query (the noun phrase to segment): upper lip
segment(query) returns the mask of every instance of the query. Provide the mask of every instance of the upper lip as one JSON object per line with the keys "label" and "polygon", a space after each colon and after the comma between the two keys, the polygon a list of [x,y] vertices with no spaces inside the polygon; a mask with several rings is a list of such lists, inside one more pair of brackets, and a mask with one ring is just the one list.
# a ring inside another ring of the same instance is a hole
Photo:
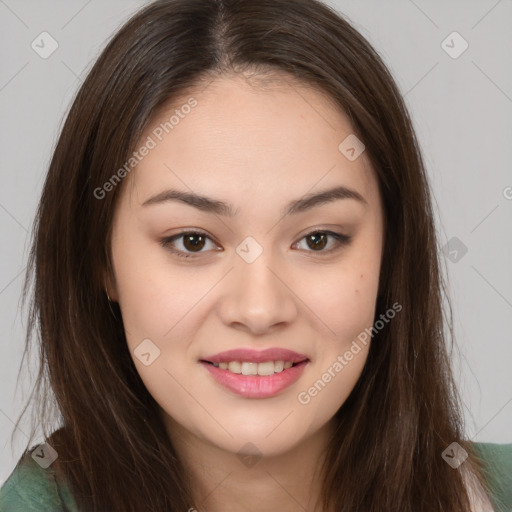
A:
{"label": "upper lip", "polygon": [[298,363],[307,360],[309,356],[282,348],[269,348],[262,351],[258,351],[251,349],[235,349],[226,351],[206,357],[201,360],[214,363],[237,361],[246,362],[254,362],[258,363],[262,362],[283,360],[284,361],[289,361],[293,363]]}

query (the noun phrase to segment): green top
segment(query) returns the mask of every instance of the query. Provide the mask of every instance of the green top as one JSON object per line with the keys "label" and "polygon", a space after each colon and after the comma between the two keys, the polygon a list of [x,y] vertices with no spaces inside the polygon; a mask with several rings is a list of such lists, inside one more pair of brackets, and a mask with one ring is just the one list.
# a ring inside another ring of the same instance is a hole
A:
{"label": "green top", "polygon": [[[0,512],[39,512],[43,511],[62,512],[75,512],[79,510],[65,482],[60,479],[52,468],[51,464],[45,469],[37,462],[36,448],[22,456],[15,468],[0,490]],[[487,481],[487,489],[496,512],[512,512],[512,444],[473,443],[476,452],[485,462],[485,474]],[[40,455],[44,462],[44,454],[41,450]]]}
{"label": "green top", "polygon": [[512,512],[512,444],[477,443],[473,443],[473,447],[476,454],[484,461],[485,465],[483,472],[486,479],[488,493],[494,508],[496,512]]}

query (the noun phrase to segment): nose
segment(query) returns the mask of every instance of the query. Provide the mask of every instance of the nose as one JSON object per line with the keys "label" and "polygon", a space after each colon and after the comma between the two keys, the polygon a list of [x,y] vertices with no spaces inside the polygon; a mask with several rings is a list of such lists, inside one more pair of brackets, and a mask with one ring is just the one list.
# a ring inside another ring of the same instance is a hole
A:
{"label": "nose", "polygon": [[257,260],[251,263],[241,260],[237,262],[227,281],[225,290],[219,306],[219,314],[223,323],[229,327],[236,328],[255,335],[260,335],[284,328],[296,319],[298,312],[297,304],[298,298],[288,284],[285,274],[274,266],[264,252]]}

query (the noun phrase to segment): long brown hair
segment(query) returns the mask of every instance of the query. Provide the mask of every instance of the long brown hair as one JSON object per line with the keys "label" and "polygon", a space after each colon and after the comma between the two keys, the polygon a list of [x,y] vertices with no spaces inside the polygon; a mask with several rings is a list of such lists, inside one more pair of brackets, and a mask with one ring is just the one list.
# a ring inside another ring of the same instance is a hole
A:
{"label": "long brown hair", "polygon": [[[447,353],[446,317],[442,307],[443,287],[430,193],[421,154],[407,110],[396,84],[376,51],[340,14],[316,0],[159,0],[143,8],[120,29],[98,58],[78,92],[63,127],[50,164],[36,218],[25,291],[31,298],[26,351],[34,337],[40,342],[40,370],[33,393],[46,439],[60,454],[56,463],[83,510],[142,511],[184,511],[193,506],[189,480],[166,433],[156,403],[143,384],[128,352],[120,311],[115,303],[111,309],[104,290],[105,275],[111,272],[110,237],[113,214],[121,187],[115,187],[100,200],[93,194],[127,161],[148,122],[166,104],[206,78],[249,70],[280,71],[327,94],[352,120],[354,132],[364,142],[377,177],[385,211],[386,227],[376,318],[397,301],[404,310],[373,338],[365,368],[353,391],[335,415],[337,427],[323,470],[323,510],[373,512],[420,511],[467,512],[469,504],[461,471],[452,469],[440,455],[455,440],[470,454],[463,466],[478,468],[469,443],[463,439],[462,416]],[[50,424],[58,418],[62,427],[51,435]],[[52,410],[52,392],[57,411]]]}

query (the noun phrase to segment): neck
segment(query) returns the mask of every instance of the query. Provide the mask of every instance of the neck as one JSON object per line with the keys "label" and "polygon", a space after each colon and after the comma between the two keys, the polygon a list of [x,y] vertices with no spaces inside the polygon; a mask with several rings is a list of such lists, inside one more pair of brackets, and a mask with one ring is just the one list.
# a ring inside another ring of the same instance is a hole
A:
{"label": "neck", "polygon": [[194,500],[189,512],[237,512],[244,510],[255,512],[295,512],[299,510],[306,512],[321,512],[320,494],[322,481],[320,471],[333,427],[332,423],[327,424],[313,435],[288,451],[277,455],[263,456],[229,452],[199,438],[168,418],[166,418],[167,428],[172,442],[190,477]]}

